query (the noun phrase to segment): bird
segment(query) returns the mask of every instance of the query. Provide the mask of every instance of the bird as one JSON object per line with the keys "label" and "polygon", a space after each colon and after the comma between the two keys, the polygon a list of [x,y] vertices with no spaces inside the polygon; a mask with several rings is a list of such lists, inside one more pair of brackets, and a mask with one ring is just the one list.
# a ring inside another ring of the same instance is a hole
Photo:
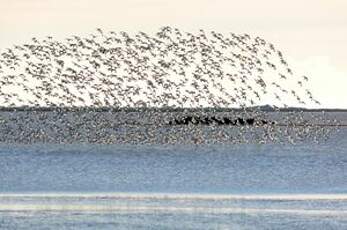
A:
{"label": "bird", "polygon": [[[281,51],[271,43],[260,37],[253,38],[250,34],[238,34],[234,33],[224,34],[217,31],[208,31],[201,29],[196,32],[188,32],[168,26],[162,26],[157,33],[149,34],[141,31],[134,35],[125,31],[114,31],[106,32],[101,27],[87,36],[71,36],[62,40],[57,40],[50,36],[43,39],[33,38],[26,44],[18,44],[11,48],[5,49],[0,55],[0,100],[3,106],[13,107],[23,106],[36,108],[38,106],[48,108],[57,106],[72,108],[79,107],[116,109],[134,107],[147,108],[154,107],[163,108],[170,107],[182,109],[186,107],[199,108],[209,107],[218,108],[234,107],[244,109],[258,105],[269,96],[275,95],[275,100],[284,104],[290,94],[298,104],[319,103],[303,83],[309,81],[306,75],[298,77],[290,67]],[[295,87],[290,87],[289,81],[295,81],[304,89],[305,96],[301,95]],[[16,85],[16,90],[10,90],[10,86]],[[268,76],[273,74],[278,77],[274,79]],[[76,138],[84,135],[76,134]],[[225,138],[226,134],[220,134]]]}

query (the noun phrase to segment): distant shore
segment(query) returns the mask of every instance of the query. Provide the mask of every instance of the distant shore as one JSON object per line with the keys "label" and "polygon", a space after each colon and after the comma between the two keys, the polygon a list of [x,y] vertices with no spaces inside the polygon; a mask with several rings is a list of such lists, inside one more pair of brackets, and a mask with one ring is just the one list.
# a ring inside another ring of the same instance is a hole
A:
{"label": "distant shore", "polygon": [[25,111],[81,111],[106,112],[106,111],[119,112],[146,112],[150,111],[163,112],[234,112],[251,111],[274,112],[299,112],[297,111],[306,112],[347,112],[347,109],[342,109],[334,108],[336,109],[326,108],[320,108],[316,109],[295,107],[281,108],[276,108],[266,105],[265,106],[261,106],[241,108],[233,108],[215,107],[193,108],[167,107],[111,107],[91,107],[85,106],[81,107],[75,106],[76,107],[60,106],[44,107],[26,106],[0,107],[0,112]]}
{"label": "distant shore", "polygon": [[[268,111],[245,109],[213,108],[196,109],[168,108],[101,108],[81,107],[77,108],[59,107],[12,107],[0,109],[0,143],[19,143],[23,144],[38,143],[89,143],[112,144],[167,144],[234,143],[271,141],[274,139],[283,141],[290,135],[296,137],[296,133],[309,135],[308,131],[313,131],[317,136],[323,128],[327,130],[336,127],[347,126],[347,110],[308,110],[298,113],[289,110],[281,111],[276,110]],[[280,134],[286,131],[286,135]],[[278,135],[274,138],[273,134]]]}

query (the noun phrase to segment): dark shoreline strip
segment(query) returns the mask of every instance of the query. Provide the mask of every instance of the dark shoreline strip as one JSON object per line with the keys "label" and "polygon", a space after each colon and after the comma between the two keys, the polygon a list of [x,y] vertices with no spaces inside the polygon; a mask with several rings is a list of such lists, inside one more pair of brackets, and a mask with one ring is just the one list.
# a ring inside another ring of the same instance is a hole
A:
{"label": "dark shoreline strip", "polygon": [[107,111],[116,112],[151,112],[149,111],[158,112],[244,112],[254,112],[258,111],[263,112],[347,112],[347,109],[319,109],[293,108],[276,108],[264,106],[244,108],[222,108],[224,107],[216,108],[212,107],[200,108],[186,108],[164,107],[160,108],[152,107],[33,107],[24,106],[20,107],[0,107],[0,112],[51,112],[55,111],[62,112],[73,112],[77,111],[94,112],[109,112]]}

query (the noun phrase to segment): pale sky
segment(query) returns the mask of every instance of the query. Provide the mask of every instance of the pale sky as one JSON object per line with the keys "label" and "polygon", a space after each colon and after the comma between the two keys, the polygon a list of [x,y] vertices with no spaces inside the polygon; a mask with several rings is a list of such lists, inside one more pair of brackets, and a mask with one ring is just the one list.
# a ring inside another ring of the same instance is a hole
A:
{"label": "pale sky", "polygon": [[137,31],[156,32],[161,26],[168,25],[173,26],[186,31],[203,29],[221,32],[248,33],[255,36],[260,36],[273,43],[282,51],[297,74],[310,76],[311,87],[309,87],[318,100],[322,102],[322,107],[339,108],[347,108],[347,0],[293,0],[289,1],[271,0],[254,1],[246,0],[146,0],[4,0],[0,0],[0,50],[7,47],[29,41],[33,37],[42,37],[51,35],[57,38],[63,38],[73,34],[80,35],[87,35],[99,27],[107,30],[136,32]]}

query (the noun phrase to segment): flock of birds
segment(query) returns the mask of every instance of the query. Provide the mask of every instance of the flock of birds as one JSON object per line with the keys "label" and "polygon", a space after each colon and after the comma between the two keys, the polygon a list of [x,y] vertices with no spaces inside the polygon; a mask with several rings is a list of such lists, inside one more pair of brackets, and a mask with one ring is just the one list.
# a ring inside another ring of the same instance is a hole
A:
{"label": "flock of birds", "polygon": [[199,29],[196,33],[184,32],[176,28],[165,26],[152,36],[144,32],[131,35],[126,32],[106,32],[101,29],[86,37],[73,36],[59,42],[50,37],[40,40],[34,37],[29,44],[16,45],[0,53],[0,102],[2,107],[11,108],[25,107],[36,108],[76,108],[87,107],[93,109],[102,107],[111,108],[207,108],[242,108],[255,107],[262,104],[271,104],[276,108],[287,108],[289,103],[304,105],[319,104],[307,87],[308,76],[297,76],[289,66],[282,53],[272,44],[259,37],[252,37],[247,34],[224,34],[213,31],[209,32]]}
{"label": "flock of birds", "polygon": [[195,34],[181,31],[177,28],[163,27],[153,37],[141,31],[133,36],[125,32],[105,32],[100,29],[89,37],[72,36],[63,41],[56,41],[51,37],[41,40],[33,38],[31,43],[19,45],[7,49],[0,55],[0,105],[9,107],[24,106],[53,107],[51,106],[131,107],[244,107],[262,104],[274,104],[285,108],[288,102],[303,104],[320,103],[314,99],[312,94],[305,86],[308,80],[306,76],[296,76],[279,50],[272,44],[259,37],[253,38],[247,34],[238,35],[233,33],[225,35],[213,31],[209,33],[202,30]]}

